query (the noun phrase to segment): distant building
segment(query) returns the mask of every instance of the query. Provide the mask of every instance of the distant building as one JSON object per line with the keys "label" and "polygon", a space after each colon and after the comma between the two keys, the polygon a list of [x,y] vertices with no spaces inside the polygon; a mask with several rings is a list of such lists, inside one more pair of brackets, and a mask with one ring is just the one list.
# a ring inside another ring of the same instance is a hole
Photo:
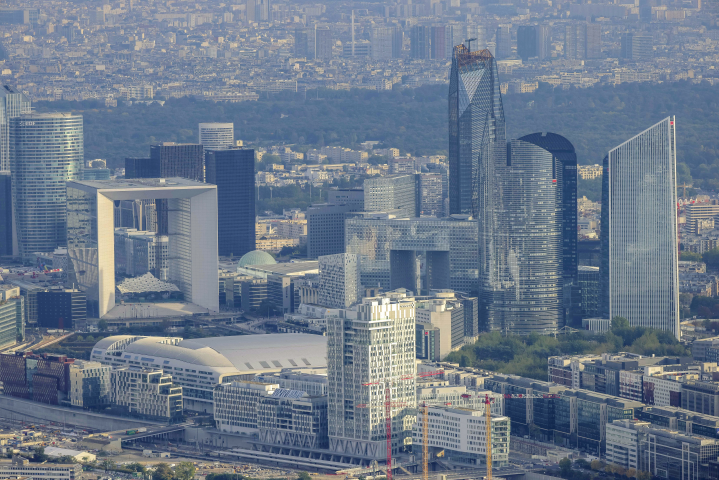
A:
{"label": "distant building", "polygon": [[524,62],[531,58],[536,58],[541,61],[550,56],[551,38],[551,31],[549,26],[543,25],[535,25],[531,26],[519,26],[517,33],[517,51],[518,55]]}
{"label": "distant building", "polygon": [[86,297],[85,293],[75,289],[51,289],[43,292],[38,292],[37,296],[38,308],[38,326],[51,329],[58,329],[73,330],[79,328],[85,321],[87,317],[87,312]]}
{"label": "distant building", "polygon": [[348,213],[364,210],[364,191],[360,189],[340,189],[328,191],[328,202],[324,204],[314,204],[308,207],[306,215],[307,221],[307,258],[318,258],[319,256],[336,254],[345,252],[345,218]]}
{"label": "distant building", "polygon": [[429,26],[420,25],[416,25],[411,28],[410,35],[410,57],[416,59],[426,59],[430,58],[430,33],[431,31]]}
{"label": "distant building", "polygon": [[114,233],[115,237],[115,269],[117,273],[133,276],[139,276],[149,272],[155,277],[163,281],[167,281],[169,274],[169,237],[158,235],[151,231],[138,231],[134,229],[122,228],[116,228]]}
{"label": "distant building", "polygon": [[0,479],[5,480],[24,478],[31,480],[77,480],[82,477],[83,467],[80,463],[68,464],[30,464],[24,457],[14,456],[11,465],[10,463],[0,464]]}
{"label": "distant building", "polygon": [[564,54],[566,58],[573,59],[597,59],[602,57],[601,44],[601,24],[597,23],[569,23],[565,27]]}
{"label": "distant building", "polygon": [[419,179],[417,174],[401,174],[382,177],[369,178],[364,181],[364,210],[368,212],[379,212],[397,210],[397,214],[403,217],[415,218],[419,216],[419,194],[418,190],[419,184]]}
{"label": "distant building", "polygon": [[199,123],[199,142],[203,147],[205,151],[212,150],[223,150],[231,148],[234,146],[234,123]]}
{"label": "distant building", "polygon": [[359,255],[344,253],[319,257],[319,288],[318,303],[324,307],[335,308],[348,308],[361,300],[360,263]]}
{"label": "distant building", "polygon": [[[10,133],[10,119],[31,113],[31,101],[27,96],[14,87],[7,85],[3,85],[0,89],[0,171],[10,171],[11,164],[10,159],[11,150]],[[0,9],[0,24],[15,23],[30,23],[28,22],[7,22],[8,19],[20,12],[24,13],[28,10],[10,10]]]}
{"label": "distant building", "polygon": [[317,60],[321,60],[326,62],[332,59],[333,54],[332,49],[332,33],[329,27],[317,27],[315,34],[315,55]]}
{"label": "distant building", "polygon": [[510,27],[505,25],[500,25],[496,31],[496,43],[495,58],[499,60],[503,60],[511,57],[511,36]]}
{"label": "distant building", "polygon": [[206,163],[207,183],[217,184],[218,234],[218,253],[222,256],[241,256],[256,249],[255,221],[255,203],[254,150],[232,148],[223,150],[206,150]]}
{"label": "distant building", "polygon": [[647,61],[652,59],[653,55],[653,38],[648,35],[640,35],[633,33],[622,34],[621,41],[621,58],[631,61]]}

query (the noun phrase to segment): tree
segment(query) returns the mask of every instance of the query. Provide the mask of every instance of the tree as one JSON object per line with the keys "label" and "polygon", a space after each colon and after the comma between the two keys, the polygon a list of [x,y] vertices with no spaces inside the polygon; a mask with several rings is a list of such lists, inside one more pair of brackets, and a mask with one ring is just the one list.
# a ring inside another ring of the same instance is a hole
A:
{"label": "tree", "polygon": [[298,474],[298,480],[311,480],[311,477],[308,472],[303,471]]}
{"label": "tree", "polygon": [[462,355],[460,358],[460,364],[459,362],[460,367],[469,367],[471,366],[471,362],[468,355]]}
{"label": "tree", "polygon": [[146,470],[145,466],[138,462],[133,462],[135,463],[128,464],[126,467],[135,472],[145,473],[147,471]]}
{"label": "tree", "polygon": [[45,453],[45,449],[42,447],[37,447],[34,449],[33,460],[36,462],[42,462],[46,461],[48,457]]}
{"label": "tree", "polygon": [[559,461],[560,474],[562,477],[567,478],[571,475],[572,467],[572,463],[570,459],[566,457]]}
{"label": "tree", "polygon": [[104,332],[107,330],[108,326],[106,320],[103,319],[99,320],[97,327],[98,326],[99,331]]}
{"label": "tree", "polygon": [[624,475],[629,478],[635,478],[637,474],[637,471],[633,468],[628,468],[624,474]]}
{"label": "tree", "polygon": [[63,464],[72,464],[77,463],[76,459],[73,457],[69,455],[65,455],[58,458],[58,463]]}
{"label": "tree", "polygon": [[115,468],[116,465],[114,461],[108,458],[104,458],[100,464],[104,471],[107,472],[107,470]]}
{"label": "tree", "polygon": [[578,468],[585,469],[589,469],[590,467],[590,463],[583,459],[576,459],[574,463]]}
{"label": "tree", "polygon": [[651,474],[650,472],[644,471],[638,471],[636,476],[637,480],[651,480],[652,475]]}
{"label": "tree", "polygon": [[719,268],[719,247],[718,247],[711,250],[707,251],[703,254],[703,260],[706,264],[708,269],[715,269]]}
{"label": "tree", "polygon": [[164,463],[160,463],[155,466],[155,470],[152,474],[152,480],[173,480],[173,473],[168,464]]}
{"label": "tree", "polygon": [[629,322],[626,318],[618,316],[612,318],[611,325],[611,329],[613,330],[624,329],[630,327]]}
{"label": "tree", "polygon": [[196,469],[192,462],[182,462],[175,467],[174,479],[179,480],[191,480],[195,477]]}
{"label": "tree", "polygon": [[600,471],[604,469],[604,463],[599,460],[593,460],[590,465],[591,469],[595,471]]}
{"label": "tree", "polygon": [[685,261],[702,261],[703,259],[702,255],[698,253],[689,251],[682,251],[680,254],[680,260]]}

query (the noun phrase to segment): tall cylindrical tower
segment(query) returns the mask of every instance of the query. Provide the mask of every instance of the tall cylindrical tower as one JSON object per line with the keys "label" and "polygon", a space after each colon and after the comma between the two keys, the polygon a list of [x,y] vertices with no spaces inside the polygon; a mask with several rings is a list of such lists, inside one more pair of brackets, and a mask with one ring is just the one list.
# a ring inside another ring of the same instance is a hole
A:
{"label": "tall cylindrical tower", "polygon": [[34,252],[51,252],[58,246],[66,244],[66,182],[72,180],[82,180],[84,153],[82,116],[69,113],[33,113],[10,119],[10,158],[14,209],[17,228],[19,253],[24,258],[33,258]]}

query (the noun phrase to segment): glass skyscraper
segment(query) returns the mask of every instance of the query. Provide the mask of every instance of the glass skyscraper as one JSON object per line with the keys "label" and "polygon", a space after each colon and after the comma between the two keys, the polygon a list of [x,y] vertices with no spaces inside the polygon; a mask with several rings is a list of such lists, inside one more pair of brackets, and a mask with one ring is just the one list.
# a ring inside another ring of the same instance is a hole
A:
{"label": "glass skyscraper", "polygon": [[480,291],[480,323],[488,330],[499,330],[505,333],[522,334],[553,334],[563,325],[562,237],[561,206],[558,181],[555,175],[555,158],[551,152],[535,144],[522,140],[512,140],[507,147],[509,162],[496,170],[498,181],[497,210],[492,213],[494,217],[493,230],[487,232],[480,219],[480,267],[479,271]]}
{"label": "glass skyscraper", "polygon": [[31,113],[31,102],[24,94],[18,91],[13,87],[4,84],[0,89],[0,171],[10,171],[10,119],[22,115]]}
{"label": "glass skyscraper", "polygon": [[601,224],[602,260],[600,266],[603,311],[609,319],[619,316],[626,318],[632,326],[650,327],[668,331],[679,337],[678,264],[675,118],[673,116],[667,118],[611,150],[604,160]]}
{"label": "glass skyscraper", "polygon": [[554,133],[548,132],[531,134],[520,138],[519,140],[531,143],[550,152],[554,158],[554,170],[557,183],[557,208],[562,231],[562,261],[563,293],[565,313],[565,324],[572,324],[576,326],[581,320],[581,295],[578,280],[577,239],[577,158],[574,147],[570,141],[564,137]]}
{"label": "glass skyscraper", "polygon": [[[454,46],[449,93],[449,191],[450,214],[469,214],[478,218],[491,232],[492,228],[491,212],[495,210],[493,200],[497,193],[494,184],[497,178],[494,174],[495,167],[506,164],[505,122],[496,63],[494,58],[488,50],[471,52],[463,45]],[[480,214],[480,210],[489,214],[490,218]]]}
{"label": "glass skyscraper", "polygon": [[38,113],[23,115],[10,119],[10,152],[13,198],[17,230],[19,253],[23,258],[34,257],[34,252],[51,252],[60,245],[66,245],[66,181],[81,180],[83,175],[84,148],[83,143],[83,116],[69,113]]}

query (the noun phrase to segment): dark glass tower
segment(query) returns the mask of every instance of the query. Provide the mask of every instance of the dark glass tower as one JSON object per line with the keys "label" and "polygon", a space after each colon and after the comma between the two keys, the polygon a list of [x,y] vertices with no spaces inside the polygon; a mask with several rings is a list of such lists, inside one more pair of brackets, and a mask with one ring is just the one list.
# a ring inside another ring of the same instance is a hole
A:
{"label": "dark glass tower", "polygon": [[241,256],[248,252],[255,250],[255,189],[254,150],[238,149],[209,150],[205,153],[207,182],[217,185],[218,219],[218,253],[222,256]]}
{"label": "dark glass tower", "polygon": [[0,171],[0,256],[9,255],[13,255],[13,239],[12,216],[11,176],[9,171]]}
{"label": "dark glass tower", "polygon": [[563,293],[566,324],[575,324],[581,320],[581,313],[580,294],[578,282],[577,239],[577,158],[574,147],[570,141],[564,137],[553,132],[531,134],[520,138],[519,140],[533,144],[548,151],[553,155],[554,163],[553,167],[557,184],[557,205],[560,218],[562,234],[562,263]]}
{"label": "dark glass tower", "polygon": [[[470,52],[464,45],[454,46],[449,93],[449,192],[450,214],[469,214],[477,216],[482,208],[492,213],[493,198],[497,196],[491,184],[496,181],[494,174],[495,166],[506,164],[505,122],[496,63],[494,58],[488,50]],[[491,228],[492,217],[484,219],[480,216],[480,220],[488,222],[486,227]]]}

